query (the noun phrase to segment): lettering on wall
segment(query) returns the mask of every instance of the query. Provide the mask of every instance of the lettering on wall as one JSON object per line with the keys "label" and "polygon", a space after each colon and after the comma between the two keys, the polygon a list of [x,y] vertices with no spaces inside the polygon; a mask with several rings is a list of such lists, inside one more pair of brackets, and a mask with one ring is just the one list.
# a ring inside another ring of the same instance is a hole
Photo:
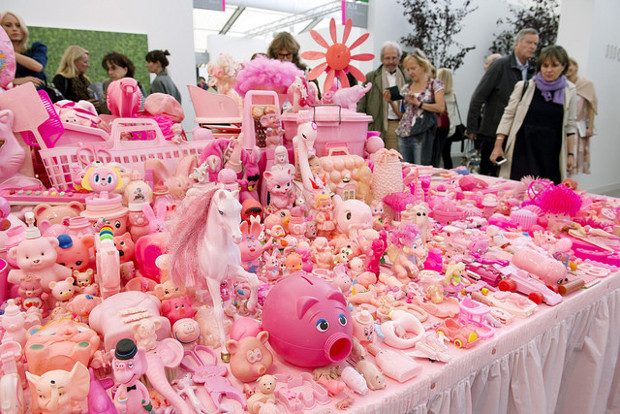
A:
{"label": "lettering on wall", "polygon": [[607,44],[606,47],[605,58],[607,59],[614,60],[620,62],[620,46],[616,45]]}

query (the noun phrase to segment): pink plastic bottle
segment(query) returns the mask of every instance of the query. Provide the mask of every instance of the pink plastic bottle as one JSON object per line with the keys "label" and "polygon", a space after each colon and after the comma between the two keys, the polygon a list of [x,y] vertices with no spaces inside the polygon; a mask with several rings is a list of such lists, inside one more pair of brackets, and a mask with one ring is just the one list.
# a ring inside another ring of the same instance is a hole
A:
{"label": "pink plastic bottle", "polygon": [[69,223],[67,231],[67,235],[74,237],[79,237],[90,234],[95,234],[94,229],[87,218],[82,216],[73,217],[69,218]]}

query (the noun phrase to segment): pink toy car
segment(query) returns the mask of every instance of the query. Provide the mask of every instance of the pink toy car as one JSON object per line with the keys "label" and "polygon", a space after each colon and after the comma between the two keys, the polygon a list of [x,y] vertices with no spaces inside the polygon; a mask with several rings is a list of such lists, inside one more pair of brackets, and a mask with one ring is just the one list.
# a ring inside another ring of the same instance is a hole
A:
{"label": "pink toy car", "polygon": [[479,338],[476,331],[460,324],[458,321],[452,318],[445,318],[435,329],[438,334],[442,334],[447,338],[458,348],[471,348]]}
{"label": "pink toy car", "polygon": [[319,367],[343,361],[351,352],[353,327],[350,313],[344,295],[325,280],[299,272],[279,281],[270,291],[263,306],[263,328],[269,332],[269,341],[273,349],[288,362],[294,365],[304,367]]}
{"label": "pink toy car", "polygon": [[541,303],[544,301],[547,305],[554,306],[562,302],[562,296],[548,288],[545,284],[529,276],[529,274],[525,271],[512,266],[505,267],[505,270],[509,276],[509,277],[501,281],[498,287],[502,291],[518,292],[528,296],[528,298],[537,304]]}

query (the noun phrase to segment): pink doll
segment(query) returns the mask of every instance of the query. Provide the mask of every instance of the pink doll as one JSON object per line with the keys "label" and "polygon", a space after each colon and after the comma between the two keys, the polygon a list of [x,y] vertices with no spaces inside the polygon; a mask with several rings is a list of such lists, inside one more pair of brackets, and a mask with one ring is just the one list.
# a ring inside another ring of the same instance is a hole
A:
{"label": "pink doll", "polygon": [[303,265],[303,261],[300,254],[296,252],[290,252],[285,258],[283,263],[285,268],[285,272],[284,275],[289,275],[298,271],[302,269]]}
{"label": "pink doll", "polygon": [[367,270],[378,276],[380,272],[379,267],[382,259],[388,247],[387,242],[387,234],[385,230],[384,230],[379,233],[379,237],[372,240],[371,245],[371,254],[367,254],[365,265]]}
{"label": "pink doll", "polygon": [[288,228],[289,230],[289,234],[294,237],[299,241],[305,239],[306,227],[305,206],[296,206],[291,209],[291,214]]}
{"label": "pink doll", "polygon": [[72,237],[66,234],[62,234],[57,237],[59,243],[56,249],[57,253],[57,257],[56,262],[72,270],[84,271],[88,267],[91,256],[90,251],[94,244],[94,235],[85,235],[81,237]]}
{"label": "pink doll", "polygon": [[263,231],[263,225],[254,221],[251,225],[246,221],[243,221],[240,226],[242,237],[239,247],[243,269],[251,273],[258,273],[259,271],[258,264],[259,266],[258,260],[261,254],[272,247],[272,242],[270,241],[264,244],[261,244],[259,239],[261,234]]}
{"label": "pink doll", "polygon": [[334,206],[329,194],[319,193],[315,198],[315,203],[314,207],[316,211],[314,220],[315,220],[317,228],[317,236],[320,237],[331,238],[336,228],[334,217]]}
{"label": "pink doll", "polygon": [[465,270],[465,264],[461,262],[456,263],[452,261],[447,267],[444,280],[444,289],[447,295],[457,296],[463,289],[465,287],[463,283],[463,277]]}
{"label": "pink doll", "polygon": [[314,262],[316,266],[322,269],[332,269],[332,251],[328,241],[325,237],[318,237],[312,242],[311,246],[313,262]]}
{"label": "pink doll", "polygon": [[295,196],[292,181],[295,169],[290,165],[282,167],[273,168],[269,171],[265,171],[263,175],[264,179],[264,184],[266,187],[268,192],[267,201],[267,207],[270,212],[282,209],[292,209]]}
{"label": "pink doll", "polygon": [[267,148],[274,148],[278,146],[283,144],[283,139],[284,131],[281,125],[281,120],[279,114],[279,110],[275,107],[268,111],[266,110],[264,115],[261,116],[259,121],[261,125],[265,130],[266,137],[266,141],[265,141]]}
{"label": "pink doll", "polygon": [[380,231],[382,230],[385,224],[383,203],[378,200],[373,200],[370,205],[372,214],[373,224],[373,229]]}

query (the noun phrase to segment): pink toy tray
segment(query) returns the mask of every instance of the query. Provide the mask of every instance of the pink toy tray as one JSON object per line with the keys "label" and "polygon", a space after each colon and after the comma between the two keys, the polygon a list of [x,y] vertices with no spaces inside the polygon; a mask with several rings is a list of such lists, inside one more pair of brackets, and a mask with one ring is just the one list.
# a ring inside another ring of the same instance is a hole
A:
{"label": "pink toy tray", "polygon": [[[156,158],[161,160],[169,170],[173,170],[180,159],[187,155],[194,155],[199,156],[208,141],[193,141],[176,144],[170,141],[166,141],[159,127],[153,119],[141,118],[118,118],[113,121],[111,139],[100,144],[94,144],[92,140],[87,137],[87,142],[92,143],[92,151],[87,155],[81,154],[90,162],[95,161],[95,157],[104,162],[117,162],[128,168],[136,168],[140,173],[144,173],[144,160],[151,158]],[[49,149],[41,149],[40,154],[51,184],[56,188],[65,191],[72,187],[71,164],[81,165],[78,159],[78,146],[72,145],[70,146],[59,146]],[[124,141],[120,139],[127,134],[145,132],[147,136],[155,136],[153,140]]]}

